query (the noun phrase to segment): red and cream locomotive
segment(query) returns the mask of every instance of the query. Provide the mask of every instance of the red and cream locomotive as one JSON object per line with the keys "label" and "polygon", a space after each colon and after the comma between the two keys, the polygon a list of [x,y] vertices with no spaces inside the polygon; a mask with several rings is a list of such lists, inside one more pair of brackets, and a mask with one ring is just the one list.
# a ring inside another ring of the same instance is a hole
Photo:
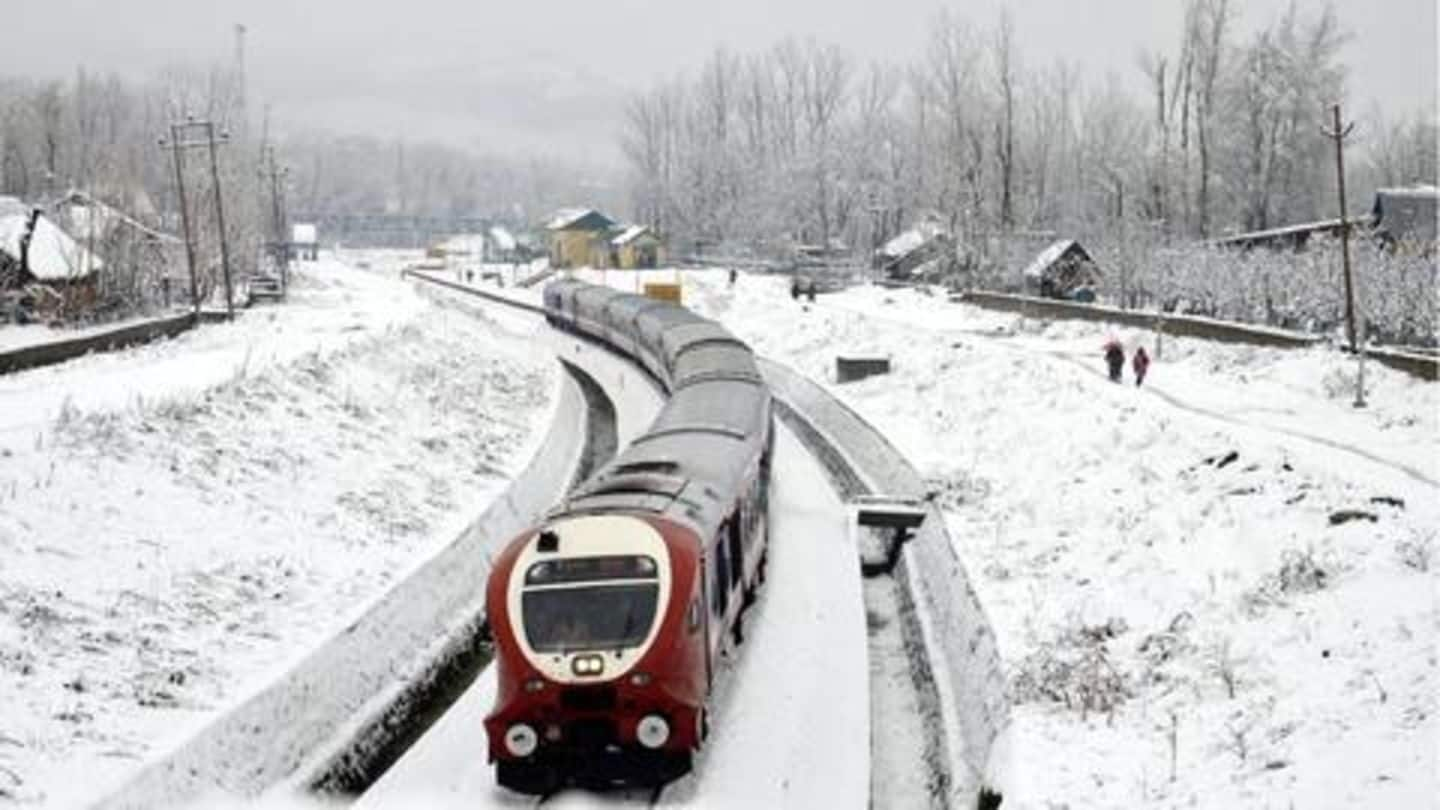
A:
{"label": "red and cream locomotive", "polygon": [[740,641],[742,613],[765,574],[767,493],[773,432],[770,396],[749,349],[716,324],[674,305],[565,279],[545,288],[545,309],[551,324],[626,356],[655,377],[670,395],[653,424],[536,527],[512,541],[496,559],[486,590],[487,614],[496,644],[497,703],[485,722],[498,783],[526,793],[546,793],[565,784],[660,784],[686,773],[708,730],[707,700],[725,644]]}

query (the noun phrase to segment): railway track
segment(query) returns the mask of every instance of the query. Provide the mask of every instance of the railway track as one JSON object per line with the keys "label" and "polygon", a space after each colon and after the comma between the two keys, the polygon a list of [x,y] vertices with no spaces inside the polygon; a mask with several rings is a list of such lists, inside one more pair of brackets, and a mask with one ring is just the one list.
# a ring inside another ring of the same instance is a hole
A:
{"label": "railway track", "polygon": [[[937,630],[920,617],[908,580],[861,584],[857,536],[848,499],[877,492],[876,478],[785,397],[779,396],[773,484],[771,582],[746,618],[749,631],[743,652],[726,660],[713,698],[717,727],[691,774],[659,790],[628,790],[600,793],[570,790],[539,798],[520,796],[497,786],[486,758],[482,720],[494,700],[494,673],[487,670],[391,768],[358,797],[357,808],[416,806],[531,807],[655,806],[699,801],[708,806],[971,806],[981,778],[976,767],[953,775],[956,711],[942,707],[927,646]],[[413,280],[524,313],[544,315],[533,302],[411,271]],[[557,332],[556,356],[582,367],[600,351]],[[594,375],[602,387],[633,388],[638,384],[603,369]],[[907,712],[898,735],[885,712]],[[994,734],[988,731],[977,736],[987,752]],[[632,365],[633,378],[649,378]]]}

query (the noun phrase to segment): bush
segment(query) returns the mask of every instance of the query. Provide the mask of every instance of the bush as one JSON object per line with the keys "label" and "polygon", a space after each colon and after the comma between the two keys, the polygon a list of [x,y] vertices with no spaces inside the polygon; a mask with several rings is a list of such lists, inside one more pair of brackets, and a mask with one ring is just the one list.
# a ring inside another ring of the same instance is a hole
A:
{"label": "bush", "polygon": [[1092,710],[1110,714],[1131,695],[1128,679],[1111,660],[1106,641],[1125,631],[1125,622],[1120,619],[1112,619],[1101,625],[1087,626],[1074,622],[1021,661],[1011,679],[1011,700],[1016,703],[1037,702],[1063,703],[1068,709],[1078,709],[1084,719]]}

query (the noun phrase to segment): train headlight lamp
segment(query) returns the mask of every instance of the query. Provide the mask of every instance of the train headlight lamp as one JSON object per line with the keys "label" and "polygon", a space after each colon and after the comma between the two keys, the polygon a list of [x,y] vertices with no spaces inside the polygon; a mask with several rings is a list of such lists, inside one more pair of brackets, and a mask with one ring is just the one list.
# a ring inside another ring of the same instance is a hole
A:
{"label": "train headlight lamp", "polygon": [[648,686],[652,681],[652,677],[649,673],[643,672],[635,672],[630,677],[630,682],[633,686],[640,687]]}
{"label": "train headlight lamp", "polygon": [[536,693],[544,690],[546,684],[543,678],[537,677],[531,677],[524,682],[524,690],[528,693]]}
{"label": "train headlight lamp", "polygon": [[641,718],[637,725],[636,733],[638,741],[645,747],[649,749],[658,749],[668,741],[670,734],[670,728],[665,718],[657,714],[649,714]]}
{"label": "train headlight lamp", "polygon": [[571,666],[572,670],[576,675],[585,676],[596,676],[602,674],[604,667],[604,662],[602,657],[598,655],[581,655],[572,659]]}
{"label": "train headlight lamp", "polygon": [[518,723],[509,727],[506,732],[504,740],[506,748],[514,757],[527,757],[534,753],[538,745],[538,736],[532,727],[523,723]]}

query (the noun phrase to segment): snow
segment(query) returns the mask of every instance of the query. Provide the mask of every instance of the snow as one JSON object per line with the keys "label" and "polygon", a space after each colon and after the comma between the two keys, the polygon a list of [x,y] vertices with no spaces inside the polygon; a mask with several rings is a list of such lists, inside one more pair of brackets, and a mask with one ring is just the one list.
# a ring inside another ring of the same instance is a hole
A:
{"label": "snow", "polygon": [[[1006,807],[1235,806],[1431,806],[1437,793],[1436,569],[1433,556],[1440,517],[1440,394],[1435,386],[1372,364],[1366,369],[1370,408],[1350,408],[1354,360],[1327,349],[1268,349],[1154,335],[1099,323],[1043,323],[957,304],[916,292],[860,288],[805,305],[789,299],[784,278],[743,276],[731,290],[723,271],[686,274],[686,303],[722,320],[759,350],[819,380],[832,380],[836,353],[888,354],[896,358],[893,374],[829,388],[887,435],[927,475],[993,623],[1018,696],[1022,673],[1044,676],[1042,665],[1093,664],[1098,674],[1113,671],[1125,696],[1111,709],[1082,710],[1028,694],[1015,704],[1005,791]],[[1158,357],[1143,389],[1104,380],[1099,346],[1110,332]],[[1331,525],[1332,513],[1358,509],[1376,517]],[[1171,727],[1177,766],[1171,780]]]}
{"label": "snow", "polygon": [[[47,216],[41,215],[38,220],[30,244],[28,258],[30,271],[38,279],[44,281],[59,281],[84,277],[103,268],[103,263],[54,224]],[[18,213],[0,216],[0,249],[18,262],[20,255],[20,243],[27,224],[27,214]]]}
{"label": "snow", "polygon": [[1060,240],[1053,243],[1040,253],[1023,272],[1025,278],[1040,279],[1052,265],[1074,244],[1074,240]]}
{"label": "snow", "polygon": [[447,257],[473,257],[478,260],[484,257],[485,253],[486,235],[476,233],[474,234],[458,234],[443,241],[439,246],[445,253]]}
{"label": "snow", "polygon": [[556,211],[549,222],[545,226],[545,230],[562,230],[588,215],[597,212],[589,208],[563,208]]}
{"label": "snow", "polygon": [[98,325],[81,328],[55,328],[42,324],[8,324],[0,325],[0,352],[14,350],[48,343],[78,339],[135,325],[153,318],[143,316],[114,321]]}
{"label": "snow", "polygon": [[[708,808],[789,807],[863,808],[869,806],[869,734],[864,613],[854,547],[844,511],[819,467],[788,429],[778,428],[771,515],[773,539],[767,581],[746,619],[746,642],[721,673],[711,737],[692,774],[667,787],[659,804],[694,804]],[[496,785],[483,738],[483,718],[493,706],[495,683],[493,666],[359,802],[357,808],[418,807],[490,807],[534,804]],[[569,791],[545,802],[568,806],[625,803],[626,797]],[[635,796],[642,805],[649,796]]]}
{"label": "snow", "polygon": [[489,239],[494,242],[498,250],[503,251],[512,251],[516,249],[517,245],[517,241],[511,232],[502,226],[492,226],[488,232]]}
{"label": "snow", "polygon": [[148,755],[176,745],[228,707],[270,682],[364,604],[454,536],[457,524],[478,513],[502,489],[542,426],[556,374],[547,352],[532,342],[533,328],[481,317],[425,298],[394,277],[358,272],[323,256],[296,276],[285,305],[247,311],[233,324],[206,325],[170,341],[0,377],[0,689],[6,708],[0,731],[0,800],[70,807],[125,779]]}
{"label": "snow", "polygon": [[303,245],[315,244],[318,240],[316,224],[304,223],[297,223],[292,226],[292,241],[297,244],[305,244]]}
{"label": "snow", "polygon": [[611,244],[618,247],[629,243],[649,230],[646,226],[632,225],[625,228],[625,230],[611,240]]}

